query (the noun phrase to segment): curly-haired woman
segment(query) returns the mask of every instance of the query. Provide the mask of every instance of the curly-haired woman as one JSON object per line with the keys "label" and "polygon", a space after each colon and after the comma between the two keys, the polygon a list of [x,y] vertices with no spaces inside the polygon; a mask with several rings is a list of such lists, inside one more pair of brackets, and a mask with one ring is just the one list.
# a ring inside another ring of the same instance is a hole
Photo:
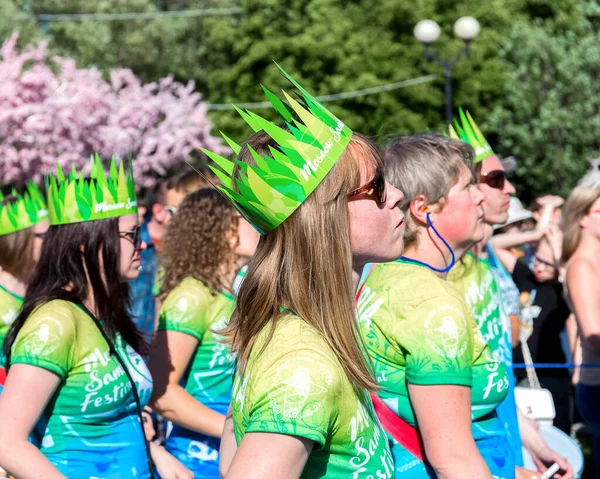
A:
{"label": "curly-haired woman", "polygon": [[228,321],[234,305],[232,286],[236,274],[254,252],[258,241],[258,234],[253,228],[218,191],[211,188],[198,190],[187,195],[168,227],[163,243],[163,262],[165,273],[161,294],[162,306],[160,313],[158,331],[149,365],[155,381],[153,403],[156,410],[174,425],[164,446],[194,472],[196,478],[207,477],[218,477],[219,446],[226,413],[231,397],[233,358],[228,347],[221,343],[214,331],[223,328]]}

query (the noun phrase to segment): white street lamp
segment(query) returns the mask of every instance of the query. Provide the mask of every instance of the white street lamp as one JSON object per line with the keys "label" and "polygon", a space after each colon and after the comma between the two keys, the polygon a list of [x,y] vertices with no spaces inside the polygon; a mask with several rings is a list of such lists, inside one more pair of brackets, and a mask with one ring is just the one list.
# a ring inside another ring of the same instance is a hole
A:
{"label": "white street lamp", "polygon": [[468,42],[473,41],[477,37],[480,32],[480,25],[478,21],[474,18],[470,16],[465,16],[460,18],[455,22],[453,30],[456,37],[461,40]]}
{"label": "white street lamp", "polygon": [[414,35],[417,40],[421,43],[428,45],[436,42],[439,38],[441,30],[439,25],[435,21],[426,19],[418,22],[414,29]]}
{"label": "white street lamp", "polygon": [[430,47],[433,43],[437,42],[440,36],[440,27],[435,21],[427,19],[419,21],[416,25],[413,32],[416,40],[423,44],[425,48],[424,53],[427,60],[435,62],[444,69],[445,83],[446,113],[446,121],[449,125],[452,120],[452,96],[451,73],[452,69],[457,63],[463,55],[470,55],[470,43],[477,37],[480,32],[480,24],[476,19],[470,16],[465,16],[458,19],[454,25],[454,33],[457,38],[465,42],[465,45],[453,60],[442,59],[432,52]]}

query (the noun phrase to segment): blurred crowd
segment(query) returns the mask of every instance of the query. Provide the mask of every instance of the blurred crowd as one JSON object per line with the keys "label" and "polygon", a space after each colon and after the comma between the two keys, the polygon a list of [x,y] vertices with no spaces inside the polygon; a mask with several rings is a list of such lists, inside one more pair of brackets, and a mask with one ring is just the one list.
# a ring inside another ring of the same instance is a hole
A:
{"label": "blurred crowd", "polygon": [[234,153],[231,159],[206,149],[209,167],[185,168],[138,196],[132,163],[113,158],[108,169],[98,155],[92,157],[89,172],[48,175],[45,198],[33,183],[22,193],[7,187],[0,206],[0,473],[21,479],[198,478],[309,478],[570,479],[580,477],[585,466],[575,432],[591,436],[595,477],[600,477],[600,324],[598,320],[600,273],[600,172],[598,161],[566,199],[548,193],[523,206],[509,178],[515,162],[500,161],[468,112],[462,111],[447,132],[395,136],[379,147],[370,137],[352,131],[281,69],[302,98],[282,100],[263,89],[283,123],[277,125],[251,112],[239,112],[254,132],[241,145],[224,136]]}

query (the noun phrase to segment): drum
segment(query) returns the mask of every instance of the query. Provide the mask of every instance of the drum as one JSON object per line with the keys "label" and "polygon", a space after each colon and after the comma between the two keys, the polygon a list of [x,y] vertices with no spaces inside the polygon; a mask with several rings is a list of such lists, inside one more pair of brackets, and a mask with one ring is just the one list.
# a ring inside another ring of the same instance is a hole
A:
{"label": "drum", "polygon": [[[540,427],[539,432],[551,449],[557,452],[566,459],[573,469],[575,479],[581,478],[583,472],[584,464],[583,455],[579,446],[576,441],[556,427],[544,425]],[[524,468],[532,470],[537,469],[528,451],[523,447]]]}

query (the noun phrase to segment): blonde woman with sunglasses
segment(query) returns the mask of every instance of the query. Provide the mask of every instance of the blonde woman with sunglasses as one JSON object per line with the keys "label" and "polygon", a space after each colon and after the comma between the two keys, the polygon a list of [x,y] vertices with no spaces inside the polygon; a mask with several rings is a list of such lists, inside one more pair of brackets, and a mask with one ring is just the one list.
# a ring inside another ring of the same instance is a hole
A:
{"label": "blonde woman with sunglasses", "polygon": [[[403,216],[397,206],[403,195],[384,181],[381,155],[373,143],[365,137],[352,131],[284,72],[300,93],[302,104],[286,93],[289,107],[267,90],[275,109],[288,122],[282,129],[251,112],[240,112],[256,133],[243,148],[226,138],[238,156],[234,163],[208,152],[224,185],[222,191],[262,234],[255,255],[251,258],[229,326],[222,331],[237,357],[232,402],[221,445],[221,474],[227,478],[302,477],[395,477],[387,441],[373,410],[368,390],[377,387],[358,334],[353,302],[354,290],[362,267],[369,262],[387,261],[402,254]],[[260,147],[269,154],[257,154]]]}

